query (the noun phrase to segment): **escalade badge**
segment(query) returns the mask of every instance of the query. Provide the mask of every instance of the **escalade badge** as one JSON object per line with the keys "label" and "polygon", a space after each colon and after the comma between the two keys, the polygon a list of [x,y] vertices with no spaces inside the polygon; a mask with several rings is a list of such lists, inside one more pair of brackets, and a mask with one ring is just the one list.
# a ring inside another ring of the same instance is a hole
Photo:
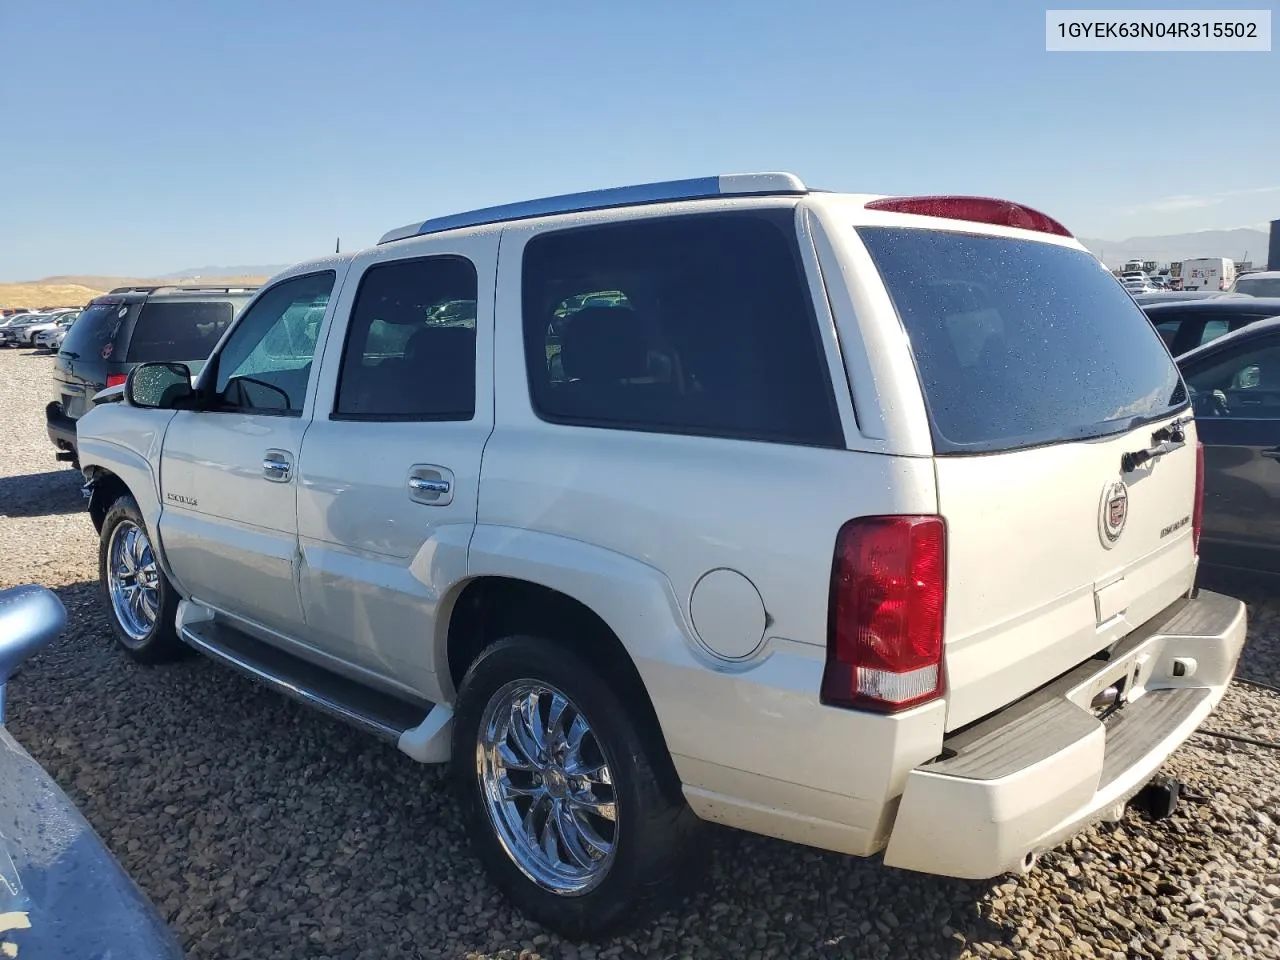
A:
{"label": "escalade badge", "polygon": [[1099,519],[1099,534],[1103,546],[1109,549],[1113,547],[1122,534],[1127,519],[1128,503],[1128,491],[1126,485],[1121,479],[1107,484],[1104,488],[1100,504]]}

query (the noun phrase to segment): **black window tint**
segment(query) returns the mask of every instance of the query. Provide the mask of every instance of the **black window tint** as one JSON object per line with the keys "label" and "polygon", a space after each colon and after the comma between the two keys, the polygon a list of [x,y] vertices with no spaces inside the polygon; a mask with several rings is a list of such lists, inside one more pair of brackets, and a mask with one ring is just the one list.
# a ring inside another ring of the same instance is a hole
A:
{"label": "black window tint", "polygon": [[831,446],[843,445],[843,438],[809,295],[795,249],[792,210],[690,216],[637,221],[544,234],[529,241],[524,256],[523,305],[527,365],[533,405],[543,419],[574,424]]}
{"label": "black window tint", "polygon": [[143,305],[130,338],[127,359],[131,362],[164,361],[193,361],[206,359],[230,324],[236,312],[231,302],[150,301]]}
{"label": "black window tint", "polygon": [[334,414],[338,418],[402,420],[471,420],[475,412],[477,274],[469,260],[450,256],[398,261],[371,266],[365,273],[355,300],[345,346]]}
{"label": "black window tint", "polygon": [[[131,309],[131,305],[120,303],[91,304],[84,310],[68,331],[60,351],[76,359],[89,360],[109,360],[114,354],[114,340]],[[114,357],[117,361],[123,357]]]}
{"label": "black window tint", "polygon": [[1090,253],[1048,243],[907,228],[865,227],[857,230],[874,259],[910,340],[931,421],[936,453],[1005,450],[1127,430],[1135,418],[1154,419],[1187,402],[1179,374],[1158,334],[1134,301]]}
{"label": "black window tint", "polygon": [[1161,320],[1154,325],[1168,347],[1171,351],[1175,349],[1177,335],[1182,322],[1178,319],[1168,319],[1166,320]]}

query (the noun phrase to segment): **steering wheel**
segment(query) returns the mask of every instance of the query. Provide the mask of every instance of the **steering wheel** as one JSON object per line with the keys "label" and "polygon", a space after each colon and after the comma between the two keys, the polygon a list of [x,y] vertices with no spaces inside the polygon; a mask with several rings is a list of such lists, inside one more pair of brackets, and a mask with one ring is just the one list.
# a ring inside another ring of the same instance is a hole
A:
{"label": "steering wheel", "polygon": [[1230,415],[1229,405],[1225,393],[1221,390],[1217,389],[1209,391],[1199,391],[1192,389],[1192,403],[1194,412],[1198,416],[1222,417]]}

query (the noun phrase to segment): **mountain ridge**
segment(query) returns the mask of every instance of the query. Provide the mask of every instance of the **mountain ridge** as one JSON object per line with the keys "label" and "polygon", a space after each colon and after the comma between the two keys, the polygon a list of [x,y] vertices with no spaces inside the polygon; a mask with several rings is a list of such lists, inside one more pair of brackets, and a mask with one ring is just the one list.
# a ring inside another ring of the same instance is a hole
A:
{"label": "mountain ridge", "polygon": [[1251,228],[1238,228],[1229,230],[1211,230],[1165,235],[1138,236],[1119,241],[1079,237],[1080,242],[1112,268],[1121,267],[1126,260],[1139,258],[1157,261],[1162,264],[1189,259],[1219,257],[1237,260],[1249,260],[1256,266],[1266,266],[1269,238],[1265,232]]}
{"label": "mountain ridge", "polygon": [[194,267],[174,272],[157,275],[159,279],[221,278],[226,277],[262,276],[270,277],[287,268],[288,264],[270,264],[266,265],[212,266]]}

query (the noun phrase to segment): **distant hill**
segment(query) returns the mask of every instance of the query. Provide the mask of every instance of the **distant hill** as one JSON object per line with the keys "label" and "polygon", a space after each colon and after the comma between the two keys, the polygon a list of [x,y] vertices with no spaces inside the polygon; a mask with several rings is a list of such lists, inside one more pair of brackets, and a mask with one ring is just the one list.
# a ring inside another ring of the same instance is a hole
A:
{"label": "distant hill", "polygon": [[234,277],[255,276],[270,277],[284,270],[289,265],[250,265],[248,266],[232,266],[228,267],[212,266],[195,267],[168,274],[161,275],[160,279],[185,279],[198,277],[202,280],[213,277]]}
{"label": "distant hill", "polygon": [[1256,265],[1265,265],[1268,252],[1268,236],[1262,231],[1244,228],[1229,230],[1205,231],[1163,236],[1136,237],[1121,241],[1081,238],[1081,242],[1110,268],[1119,268],[1126,260],[1140,258],[1164,263],[1189,259],[1220,257],[1236,260],[1250,260]]}
{"label": "distant hill", "polygon": [[[177,275],[157,278],[139,278],[71,275],[59,275],[32,281],[16,283],[0,283],[0,308],[80,307],[86,304],[95,297],[120,286],[178,284],[192,281],[189,277]],[[265,272],[241,274],[208,274],[200,276],[198,283],[212,285],[249,286],[262,284],[271,274]],[[270,269],[272,274],[280,268],[234,268],[232,269],[259,270]]]}

